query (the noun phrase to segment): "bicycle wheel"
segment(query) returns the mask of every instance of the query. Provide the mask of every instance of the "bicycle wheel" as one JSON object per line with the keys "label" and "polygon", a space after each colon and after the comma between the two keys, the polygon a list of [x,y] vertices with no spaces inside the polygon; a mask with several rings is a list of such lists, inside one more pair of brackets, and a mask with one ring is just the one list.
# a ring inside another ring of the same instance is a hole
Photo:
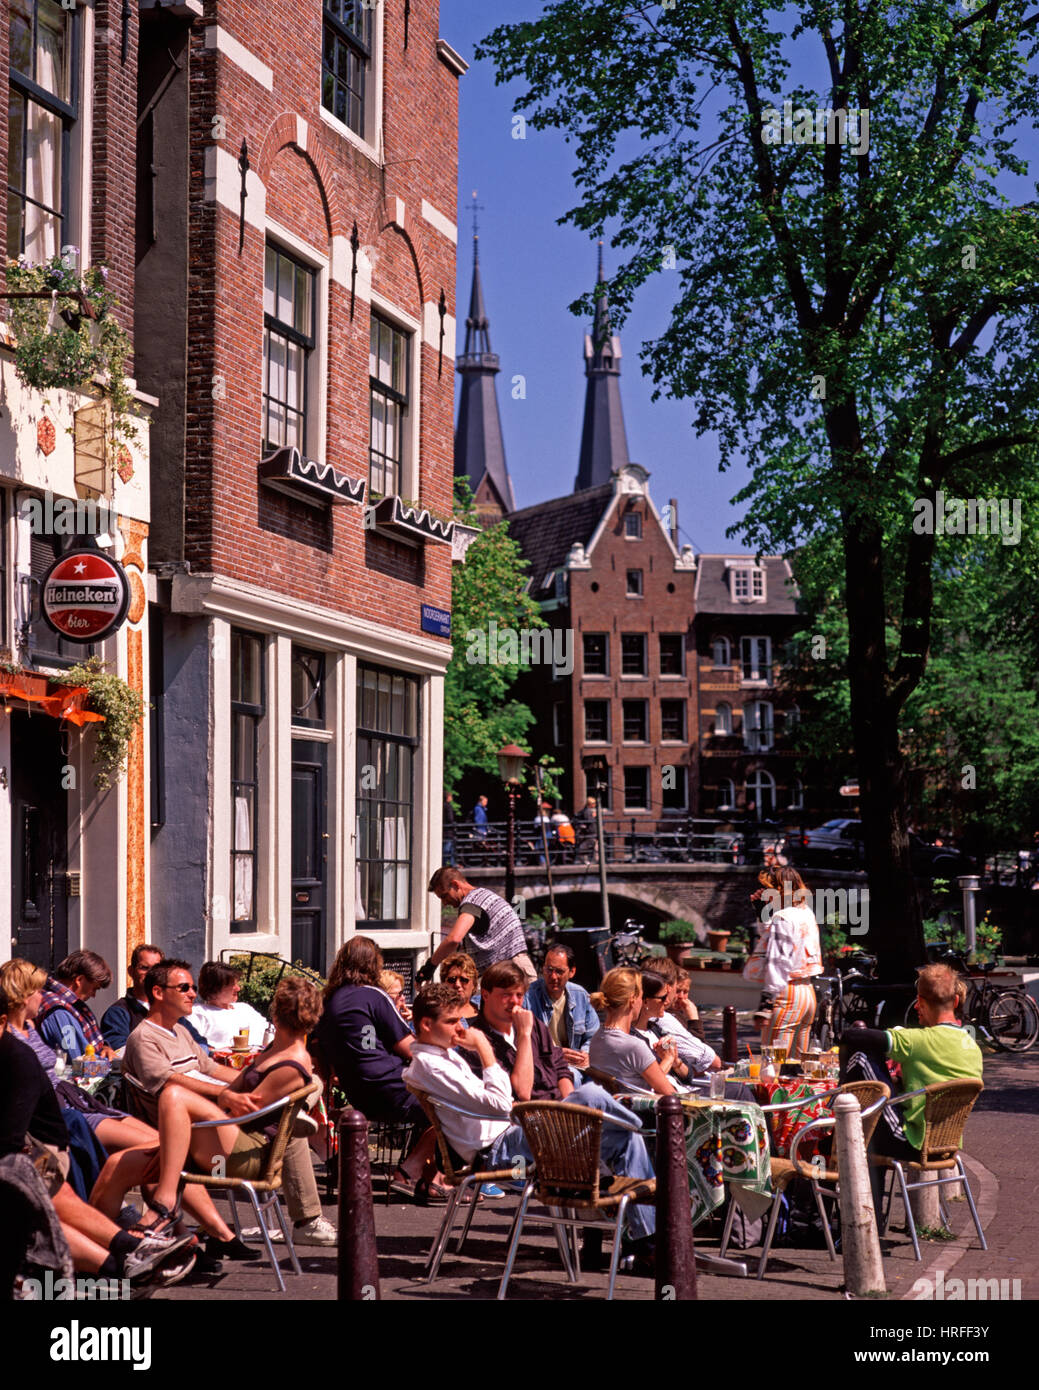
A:
{"label": "bicycle wheel", "polygon": [[1019,990],[1006,990],[993,999],[988,1009],[987,1025],[995,1044],[1003,1050],[1014,1052],[1022,1052],[1031,1048],[1039,1036],[1039,1010],[1029,995]]}

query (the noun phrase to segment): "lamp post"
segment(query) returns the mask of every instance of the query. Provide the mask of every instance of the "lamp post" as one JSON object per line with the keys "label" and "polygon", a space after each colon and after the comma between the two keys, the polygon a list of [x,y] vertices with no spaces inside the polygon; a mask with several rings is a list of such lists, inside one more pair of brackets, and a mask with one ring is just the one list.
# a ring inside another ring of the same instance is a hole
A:
{"label": "lamp post", "polygon": [[607,887],[606,860],[603,817],[603,791],[608,783],[608,761],[603,755],[589,755],[581,758],[581,765],[589,784],[594,784],[598,810],[596,814],[601,902],[602,925],[609,929],[610,925],[610,913]]}
{"label": "lamp post", "polygon": [[514,744],[508,744],[497,753],[500,775],[505,786],[508,802],[507,837],[507,858],[505,884],[505,899],[511,904],[515,894],[515,803],[521,786],[523,761],[530,755]]}

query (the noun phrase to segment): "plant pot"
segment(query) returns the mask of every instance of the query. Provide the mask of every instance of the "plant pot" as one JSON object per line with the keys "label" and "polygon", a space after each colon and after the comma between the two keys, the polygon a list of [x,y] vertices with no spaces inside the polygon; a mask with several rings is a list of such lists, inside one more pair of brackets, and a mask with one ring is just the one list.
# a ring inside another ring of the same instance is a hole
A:
{"label": "plant pot", "polygon": [[668,957],[677,964],[681,965],[682,961],[689,951],[691,947],[692,943],[684,942],[667,942],[665,945],[666,952]]}
{"label": "plant pot", "polygon": [[715,951],[725,951],[731,934],[729,930],[714,930],[708,929],[707,935],[710,948]]}

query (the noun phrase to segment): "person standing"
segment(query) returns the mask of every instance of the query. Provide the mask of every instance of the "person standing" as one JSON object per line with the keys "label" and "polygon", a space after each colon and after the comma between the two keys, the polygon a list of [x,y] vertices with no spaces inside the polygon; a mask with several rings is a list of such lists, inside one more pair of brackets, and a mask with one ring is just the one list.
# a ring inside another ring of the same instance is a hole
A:
{"label": "person standing", "polygon": [[457,908],[458,914],[450,930],[418,973],[419,982],[430,981],[438,964],[463,947],[471,955],[479,973],[502,960],[512,960],[531,983],[538,977],[527,952],[525,939],[519,918],[508,902],[488,889],[473,887],[458,869],[443,865],[430,879],[429,889],[441,902]]}
{"label": "person standing", "polygon": [[759,881],[764,891],[755,895],[772,908],[771,917],[765,922],[743,974],[744,979],[760,984],[763,991],[757,1017],[762,1019],[762,1045],[784,1047],[790,1057],[808,1048],[817,1000],[811,978],[823,972],[818,923],[809,902],[809,893],[797,871],[793,867],[773,865],[759,873]]}
{"label": "person standing", "polygon": [[455,830],[456,816],[452,792],[446,792],[444,796],[442,815],[442,830],[444,863],[453,866],[455,862]]}
{"label": "person standing", "polygon": [[584,807],[575,815],[576,839],[576,851],[584,863],[598,858],[598,806],[596,797],[588,797]]}
{"label": "person standing", "polygon": [[486,838],[488,831],[488,816],[487,811],[488,799],[486,795],[481,795],[477,799],[473,812],[473,819],[476,835],[482,838]]}

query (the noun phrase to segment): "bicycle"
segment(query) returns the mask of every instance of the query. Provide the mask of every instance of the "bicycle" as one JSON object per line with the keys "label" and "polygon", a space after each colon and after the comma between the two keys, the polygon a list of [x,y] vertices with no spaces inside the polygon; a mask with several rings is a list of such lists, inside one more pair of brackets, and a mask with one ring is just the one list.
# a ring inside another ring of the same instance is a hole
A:
{"label": "bicycle", "polygon": [[833,976],[817,976],[812,979],[818,1000],[810,1037],[813,1043],[821,1051],[826,1051],[835,1046],[846,1027],[860,1021],[871,1027],[877,1027],[884,1000],[871,1001],[863,994],[856,992],[856,982],[875,982],[876,959],[864,953],[857,953],[848,959],[846,970],[837,969]]}
{"label": "bicycle", "polygon": [[644,926],[629,917],[625,922],[623,931],[612,931],[610,941],[611,953],[614,967],[624,967],[640,969],[653,958],[643,939]]}
{"label": "bicycle", "polygon": [[[966,982],[967,992],[959,1011],[963,1022],[1001,1050],[1011,1052],[1026,1052],[1039,1040],[1039,1008],[1025,991],[1017,987],[996,985],[988,977],[996,963],[972,966],[953,949],[941,949],[945,943],[932,943],[927,954],[957,969]],[[914,1000],[906,1011],[905,1027],[920,1027]]]}

